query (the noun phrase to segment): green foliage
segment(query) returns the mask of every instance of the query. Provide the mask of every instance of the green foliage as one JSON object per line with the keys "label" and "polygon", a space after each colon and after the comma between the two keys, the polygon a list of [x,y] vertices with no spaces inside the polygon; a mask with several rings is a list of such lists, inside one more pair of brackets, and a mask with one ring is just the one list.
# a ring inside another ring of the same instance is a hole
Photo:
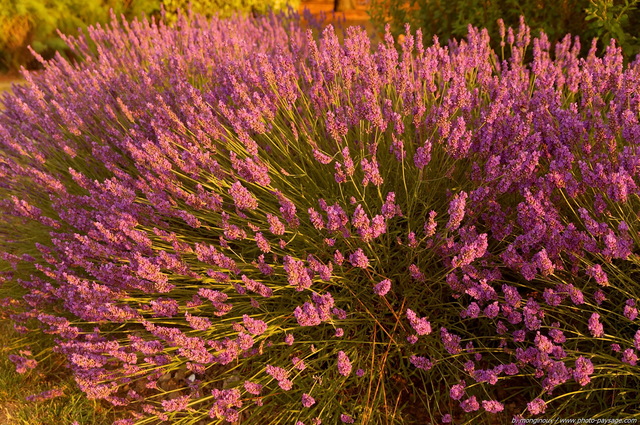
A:
{"label": "green foliage", "polygon": [[29,49],[29,45],[39,54],[47,58],[52,57],[56,51],[65,52],[66,46],[57,31],[74,35],[91,24],[110,22],[111,11],[118,15],[122,14],[127,18],[149,14],[159,13],[160,7],[159,0],[0,0],[0,71],[5,72],[17,71],[22,66],[32,67],[36,64]]}
{"label": "green foliage", "polygon": [[398,35],[404,32],[404,24],[409,23],[413,29],[420,28],[428,41],[436,34],[443,41],[453,38],[461,39],[466,35],[468,25],[487,29],[492,39],[492,47],[498,51],[500,39],[497,21],[502,18],[507,26],[518,27],[520,15],[524,16],[527,23],[531,28],[531,36],[538,36],[540,30],[545,32],[552,44],[560,40],[568,33],[581,38],[583,49],[588,49],[590,43],[584,41],[597,36],[607,45],[611,38],[615,38],[628,59],[640,51],[640,43],[638,39],[638,30],[640,23],[640,12],[637,7],[640,0],[538,0],[532,1],[506,0],[371,0],[370,17],[380,32],[388,22],[391,26],[392,33]]}
{"label": "green foliage", "polygon": [[265,13],[268,9],[279,10],[285,9],[288,6],[296,8],[300,5],[300,0],[200,0],[196,1],[188,0],[161,0],[162,4],[166,11],[165,19],[170,23],[174,23],[177,19],[178,10],[187,10],[190,8],[195,13],[201,14],[209,17],[217,14],[221,17],[228,17],[235,13]]}
{"label": "green foliage", "polygon": [[640,26],[640,12],[638,8],[640,0],[624,0],[624,2],[611,0],[590,0],[590,5],[586,11],[586,19],[589,23],[589,28],[595,32],[597,36],[603,40],[606,46],[611,38],[615,38],[618,43],[622,48],[624,53],[628,57],[637,54],[640,50],[640,33],[638,29]]}

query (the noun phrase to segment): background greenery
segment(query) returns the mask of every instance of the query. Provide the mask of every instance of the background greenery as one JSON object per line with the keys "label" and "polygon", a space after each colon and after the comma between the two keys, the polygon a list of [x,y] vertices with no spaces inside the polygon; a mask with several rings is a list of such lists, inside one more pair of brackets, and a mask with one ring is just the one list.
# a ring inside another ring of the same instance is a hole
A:
{"label": "background greenery", "polygon": [[468,24],[481,28],[487,28],[492,40],[492,47],[499,53],[501,39],[497,22],[501,17],[507,26],[518,27],[520,15],[524,16],[527,24],[531,27],[531,37],[538,36],[541,29],[545,32],[552,44],[560,40],[568,33],[579,36],[582,41],[583,54],[589,49],[591,39],[596,36],[601,40],[600,47],[608,45],[611,38],[615,38],[622,48],[627,60],[640,51],[640,0],[466,0],[371,0],[369,15],[379,31],[384,31],[384,25],[390,24],[393,35],[404,34],[404,24],[408,21],[413,29],[421,28],[426,42],[430,42],[433,36],[437,34],[442,43],[451,38],[461,39],[466,36]]}

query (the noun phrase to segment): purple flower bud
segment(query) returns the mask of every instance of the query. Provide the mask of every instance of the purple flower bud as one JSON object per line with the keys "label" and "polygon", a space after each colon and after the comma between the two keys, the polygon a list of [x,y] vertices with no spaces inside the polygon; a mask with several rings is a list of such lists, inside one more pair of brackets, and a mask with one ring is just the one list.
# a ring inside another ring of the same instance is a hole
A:
{"label": "purple flower bud", "polygon": [[600,305],[606,300],[606,296],[602,290],[599,289],[595,291],[593,295],[594,299],[598,305]]}
{"label": "purple flower bud", "polygon": [[294,316],[300,326],[316,326],[322,322],[317,310],[311,303],[305,302],[301,309],[301,307],[297,306],[294,311]]}
{"label": "purple flower bud", "polygon": [[417,343],[419,339],[417,335],[412,335],[414,334],[407,336],[407,338],[406,338],[409,343],[412,344],[412,345]]}
{"label": "purple flower bud", "polygon": [[302,405],[307,408],[310,407],[315,404],[315,399],[308,394],[304,393],[302,396]]}
{"label": "purple flower bud", "polygon": [[549,258],[546,249],[543,249],[537,253],[533,256],[533,260],[542,275],[546,277],[554,272],[555,267]]}
{"label": "purple flower bud", "polygon": [[20,350],[19,353],[21,355],[8,355],[9,360],[13,362],[16,368],[16,372],[20,374],[26,373],[29,370],[35,369],[38,363],[35,359],[27,358],[32,355],[31,351],[27,350]]}
{"label": "purple flower bud", "polygon": [[587,274],[593,278],[594,278],[597,284],[603,286],[609,286],[609,279],[600,264],[595,264],[587,269]]}
{"label": "purple flower bud", "polygon": [[355,421],[352,416],[351,416],[347,414],[341,414],[340,418],[343,423],[351,424],[355,422]]}
{"label": "purple flower bud", "polygon": [[460,407],[466,412],[471,412],[479,410],[480,406],[480,405],[477,401],[476,396],[473,396],[465,400],[460,403]]}
{"label": "purple flower bud", "polygon": [[285,232],[285,228],[283,224],[279,219],[277,216],[267,213],[266,216],[268,222],[270,226],[270,232],[275,235],[283,235]]}
{"label": "purple flower bud", "polygon": [[310,214],[310,219],[313,225],[317,230],[321,230],[325,228],[324,220],[323,219],[321,214],[313,208],[309,208],[308,210],[309,216]]}
{"label": "purple flower bud", "polygon": [[538,415],[544,413],[546,410],[546,402],[540,398],[536,398],[531,402],[527,403],[527,408],[529,412],[533,415]]}
{"label": "purple flower bud", "polygon": [[514,363],[510,363],[505,365],[504,364],[503,371],[505,374],[510,376],[518,374],[519,372],[517,365]]}
{"label": "purple flower bud", "polygon": [[638,357],[634,350],[635,349],[630,348],[623,350],[622,362],[626,363],[632,366],[636,366],[636,365],[638,361]]}
{"label": "purple flower bud", "polygon": [[396,216],[401,216],[402,214],[400,207],[395,204],[395,192],[389,192],[386,197],[386,200],[382,207],[381,211],[383,215],[386,219],[390,219]]}
{"label": "purple flower bud", "polygon": [[521,301],[521,297],[516,288],[510,286],[505,284],[506,285],[502,285],[502,289],[504,293],[505,297],[505,301],[509,306],[513,307],[517,307],[520,301]]}
{"label": "purple flower bud", "polygon": [[161,403],[165,412],[171,412],[184,410],[187,408],[190,398],[189,394],[172,399],[168,400],[162,400]]}
{"label": "purple flower bud", "polygon": [[288,224],[293,227],[297,227],[299,225],[299,221],[295,214],[297,210],[295,205],[292,201],[285,197],[279,190],[276,194],[277,197],[281,206],[279,209],[283,217]]}
{"label": "purple flower bud", "polygon": [[499,305],[497,301],[496,301],[491,304],[485,307],[484,312],[484,313],[488,318],[492,319],[498,316],[498,315],[500,311]]}
{"label": "purple flower bud", "polygon": [[234,182],[229,189],[229,193],[232,197],[234,201],[236,207],[240,210],[248,209],[253,210],[257,209],[258,205],[257,199],[238,181]]}
{"label": "purple flower bud", "polygon": [[312,285],[312,280],[302,260],[296,260],[290,256],[284,256],[284,269],[287,273],[288,280],[290,285],[295,286],[297,291],[302,291],[311,287]]}
{"label": "purple flower bud", "polygon": [[176,300],[169,298],[157,298],[159,299],[149,302],[154,312],[154,317],[172,317],[176,315],[179,310],[179,306]]}
{"label": "purple flower bud", "polygon": [[454,400],[460,400],[465,394],[465,385],[464,381],[461,381],[461,383],[453,385],[450,390],[450,397]]}
{"label": "purple flower bud", "polygon": [[426,335],[430,334],[432,330],[430,322],[424,318],[419,318],[413,310],[407,308],[406,314],[411,326],[415,330],[418,335]]}
{"label": "purple flower bud", "polygon": [[604,336],[604,331],[602,323],[599,321],[600,317],[601,316],[597,313],[593,313],[589,319],[588,328],[591,333],[593,337],[598,338]]}
{"label": "purple flower bud", "polygon": [[628,299],[626,303],[624,309],[624,316],[628,319],[632,321],[636,319],[638,316],[638,311],[636,307],[635,306],[635,301],[631,299]]}
{"label": "purple flower bud", "polygon": [[437,216],[436,212],[432,210],[429,214],[429,218],[427,222],[424,224],[424,228],[425,236],[428,237],[432,237],[435,233],[437,225],[437,221],[436,223],[435,218]]}
{"label": "purple flower bud", "polygon": [[504,410],[504,405],[501,403],[497,401],[491,400],[486,400],[482,401],[482,406],[484,410],[490,413],[498,413]]}
{"label": "purple flower bud", "polygon": [[451,231],[458,229],[463,219],[465,214],[466,202],[468,195],[466,192],[460,192],[454,196],[449,205],[448,213],[450,217],[448,222],[446,228]]}
{"label": "purple flower bud", "polygon": [[426,281],[426,277],[416,264],[411,264],[409,267],[409,271],[412,278],[422,283]]}
{"label": "purple flower bud", "polygon": [[328,164],[333,160],[331,156],[329,156],[322,152],[316,149],[313,150],[313,155],[315,159],[319,162],[324,165]]}
{"label": "purple flower bud", "polygon": [[370,161],[364,157],[361,161],[361,166],[364,173],[364,177],[361,184],[366,187],[370,183],[376,186],[381,186],[384,181],[380,174],[377,160],[374,158]]}
{"label": "purple flower bud", "polygon": [[186,312],[185,317],[190,326],[194,329],[199,330],[208,330],[211,326],[211,320],[206,317],[202,317],[192,316],[190,313]]}
{"label": "purple flower bud", "polygon": [[385,279],[378,283],[378,284],[374,285],[374,289],[373,287],[375,293],[380,296],[384,296],[388,293],[391,288],[391,280],[389,279]]}
{"label": "purple flower bud", "polygon": [[347,376],[351,373],[352,367],[351,363],[348,357],[344,352],[345,351],[339,351],[338,354],[338,372],[342,375],[346,377]]}
{"label": "purple flower bud", "polygon": [[26,396],[25,399],[32,402],[40,402],[63,396],[64,396],[64,391],[59,388],[55,388],[50,390],[46,390],[39,393]]}
{"label": "purple flower bud", "polygon": [[461,337],[454,334],[449,333],[446,328],[442,327],[441,330],[441,338],[446,350],[451,354],[456,354],[462,351],[462,349],[460,346]]}
{"label": "purple flower bud", "polygon": [[547,353],[551,353],[554,347],[551,341],[547,337],[543,335],[538,331],[534,340],[536,347],[541,351],[539,352]]}
{"label": "purple flower bud", "polygon": [[582,386],[586,385],[591,381],[590,375],[594,373],[594,368],[592,362],[588,359],[580,355],[576,360],[575,364],[575,368],[573,374],[574,379]]}
{"label": "purple flower bud", "polygon": [[545,288],[543,295],[543,297],[545,301],[549,306],[553,306],[553,307],[557,306],[561,304],[563,299],[562,296],[557,293],[557,292],[550,288]]}
{"label": "purple flower bud", "polygon": [[292,360],[292,362],[295,368],[299,370],[304,370],[306,369],[306,365],[303,359],[301,359],[298,357],[293,357]]}
{"label": "purple flower bud", "polygon": [[255,240],[258,247],[263,253],[267,253],[271,251],[271,247],[269,242],[260,231],[255,234]]}
{"label": "purple flower bud", "polygon": [[412,355],[409,360],[410,360],[411,364],[415,366],[415,367],[426,371],[426,370],[430,370],[433,366],[433,364],[428,358],[419,356]]}
{"label": "purple flower bud", "polygon": [[417,168],[421,170],[428,165],[431,159],[431,155],[432,143],[428,140],[426,140],[423,145],[418,147],[414,156],[413,161],[414,159],[414,164]]}
{"label": "purple flower bud", "polygon": [[356,251],[349,256],[349,260],[354,267],[363,268],[367,268],[369,265],[369,260],[362,249],[358,248]]}
{"label": "purple flower bud", "polygon": [[270,365],[267,365],[265,370],[266,370],[267,375],[268,374],[278,381],[283,381],[287,379],[288,379],[288,373],[285,369],[278,367]]}
{"label": "purple flower bud", "polygon": [[243,317],[243,323],[246,328],[251,334],[256,335],[260,335],[265,332],[267,328],[267,324],[263,321],[258,319],[254,319],[249,316],[245,314]]}
{"label": "purple flower bud", "polygon": [[480,308],[476,302],[471,302],[467,309],[461,312],[461,317],[476,318],[478,317],[480,312]]}

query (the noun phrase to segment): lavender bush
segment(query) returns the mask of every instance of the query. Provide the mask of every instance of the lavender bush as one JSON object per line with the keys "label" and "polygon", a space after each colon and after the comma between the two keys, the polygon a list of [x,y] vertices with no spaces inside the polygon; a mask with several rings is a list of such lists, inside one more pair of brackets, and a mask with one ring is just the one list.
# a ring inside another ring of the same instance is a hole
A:
{"label": "lavender bush", "polygon": [[[174,29],[145,20],[90,29],[90,39],[70,38],[67,43],[83,61],[74,66],[59,58],[47,63],[43,74],[26,74],[30,84],[4,96],[0,118],[3,279],[16,293],[2,302],[21,331],[38,326],[56,338],[55,351],[64,354],[86,396],[124,406],[121,424],[268,423],[489,423],[529,417],[616,417],[640,413],[638,369],[638,208],[640,65],[637,60],[624,67],[619,47],[611,43],[604,57],[578,57],[579,41],[566,37],[553,51],[544,35],[532,42],[534,62],[522,64],[531,42],[527,26],[503,31],[504,46],[513,52],[506,62],[490,49],[487,33],[470,27],[467,40],[424,48],[421,33],[407,31],[399,53],[390,34],[374,49],[363,29],[349,28],[342,44],[329,26],[316,41],[291,14],[226,20],[181,17]],[[16,353],[12,358],[20,371],[35,367],[39,354]]]}

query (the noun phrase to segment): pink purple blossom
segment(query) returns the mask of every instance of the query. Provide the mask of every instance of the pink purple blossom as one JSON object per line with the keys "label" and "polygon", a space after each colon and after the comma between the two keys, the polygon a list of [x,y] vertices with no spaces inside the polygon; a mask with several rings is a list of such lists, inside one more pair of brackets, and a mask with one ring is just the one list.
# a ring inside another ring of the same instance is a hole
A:
{"label": "pink purple blossom", "polygon": [[338,363],[337,365],[338,371],[341,375],[346,376],[344,377],[349,376],[352,370],[352,366],[351,362],[349,358],[344,351],[339,351],[338,354]]}
{"label": "pink purple blossom", "polygon": [[389,279],[385,279],[374,285],[374,292],[378,295],[382,297],[384,296],[390,291],[391,287],[391,280]]}
{"label": "pink purple blossom", "polygon": [[460,403],[460,407],[466,412],[471,412],[476,411],[480,408],[480,404],[478,402],[476,398],[476,396],[473,396],[469,398],[464,400]]}
{"label": "pink purple blossom", "polygon": [[600,317],[601,316],[597,313],[593,313],[590,317],[590,318],[588,322],[588,326],[589,330],[593,337],[601,337],[604,335],[604,331],[603,324],[599,321]]}
{"label": "pink purple blossom", "polygon": [[532,401],[528,403],[527,404],[527,408],[529,412],[533,415],[538,415],[546,412],[546,402],[539,398],[537,398]]}
{"label": "pink purple blossom", "polygon": [[354,253],[350,254],[349,259],[349,260],[354,267],[363,268],[367,268],[369,265],[369,260],[362,249],[358,248]]}
{"label": "pink purple blossom", "polygon": [[407,309],[406,314],[411,326],[415,330],[418,335],[426,335],[430,334],[432,330],[430,322],[426,318],[422,318],[418,317],[414,311],[410,309]]}
{"label": "pink purple blossom", "polygon": [[302,396],[302,405],[307,408],[308,408],[315,404],[316,403],[315,399],[308,394],[304,393]]}
{"label": "pink purple blossom", "polygon": [[433,366],[433,362],[426,357],[413,355],[409,358],[410,361],[416,368],[424,370],[430,370]]}
{"label": "pink purple blossom", "polygon": [[341,422],[348,424],[350,424],[355,422],[354,418],[350,415],[346,414],[341,414],[340,418]]}

